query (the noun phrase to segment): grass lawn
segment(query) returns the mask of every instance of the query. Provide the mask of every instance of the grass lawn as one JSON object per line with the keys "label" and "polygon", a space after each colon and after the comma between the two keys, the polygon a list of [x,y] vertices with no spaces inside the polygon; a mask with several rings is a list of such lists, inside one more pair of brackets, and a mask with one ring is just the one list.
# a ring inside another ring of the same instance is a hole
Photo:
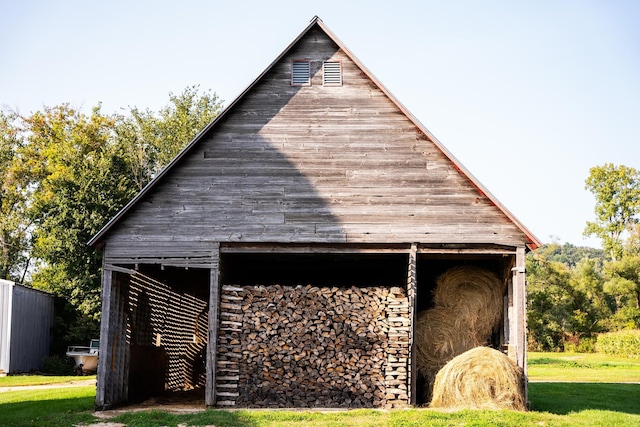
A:
{"label": "grass lawn", "polygon": [[556,426],[640,426],[640,415],[603,410],[588,410],[562,415],[545,412],[479,411],[439,412],[427,409],[415,409],[387,411],[366,409],[323,413],[307,411],[244,411],[230,412],[209,410],[198,414],[184,415],[175,415],[163,413],[158,411],[130,413],[113,418],[111,421],[123,423],[129,427],[171,426],[184,425],[192,426],[205,425],[247,427],[282,427],[321,426],[391,426],[395,427],[442,426],[452,427],[457,426],[475,427],[488,426],[521,426],[525,427]]}
{"label": "grass lawn", "polygon": [[66,427],[93,421],[92,409],[95,398],[95,387],[91,386],[59,388],[5,392],[0,393],[0,426],[10,426],[14,427],[29,426]]}
{"label": "grass lawn", "polygon": [[[526,413],[507,411],[464,411],[445,413],[427,409],[330,411],[325,413],[305,411],[253,410],[229,411],[208,410],[193,414],[172,414],[160,411],[128,412],[103,421],[120,422],[129,427],[173,426],[183,425],[190,426],[287,427],[312,425],[325,426],[382,426],[403,427],[428,425],[435,426],[640,426],[640,384],[630,384],[640,373],[640,360],[617,359],[598,355],[534,353],[530,355],[530,376],[529,397],[533,409]],[[0,393],[0,426],[74,426],[99,421],[92,413],[95,391],[94,387],[74,387]],[[581,378],[574,383],[568,382],[575,378]],[[0,382],[0,387],[9,385]]]}
{"label": "grass lawn", "polygon": [[565,353],[529,353],[528,362],[528,372],[530,381],[563,381],[586,382],[640,382],[640,359],[624,358],[601,354]]}
{"label": "grass lawn", "polygon": [[11,376],[0,377],[0,387],[28,386],[31,385],[42,385],[63,383],[95,379],[96,375],[88,376],[55,376],[33,375],[9,375]]}

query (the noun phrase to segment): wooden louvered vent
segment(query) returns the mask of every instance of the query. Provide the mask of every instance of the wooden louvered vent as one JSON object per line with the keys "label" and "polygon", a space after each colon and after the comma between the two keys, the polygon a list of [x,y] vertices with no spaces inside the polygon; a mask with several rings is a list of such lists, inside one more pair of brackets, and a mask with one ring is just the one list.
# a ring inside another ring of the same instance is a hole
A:
{"label": "wooden louvered vent", "polygon": [[342,70],[340,61],[327,61],[323,63],[323,85],[328,86],[342,86]]}
{"label": "wooden louvered vent", "polygon": [[292,63],[292,77],[291,82],[292,86],[306,86],[310,85],[310,62],[307,60],[294,60]]}

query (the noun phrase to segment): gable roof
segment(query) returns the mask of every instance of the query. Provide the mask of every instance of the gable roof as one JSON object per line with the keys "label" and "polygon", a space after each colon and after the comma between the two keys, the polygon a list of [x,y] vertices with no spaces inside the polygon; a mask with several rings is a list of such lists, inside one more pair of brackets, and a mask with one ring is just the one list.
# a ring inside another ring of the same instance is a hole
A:
{"label": "gable roof", "polygon": [[432,142],[453,165],[455,169],[465,176],[481,196],[485,197],[505,215],[525,236],[527,248],[531,250],[541,246],[541,242],[462,165],[431,132],[410,113],[353,54],[325,25],[316,15],[309,24],[255,80],[240,93],[214,120],[195,136],[193,140],[163,169],[87,243],[91,246],[96,247],[107,233],[135,205],[151,191],[193,148],[233,110],[235,105],[239,103],[286,54],[304,37],[314,28],[318,28],[323,32],[343,51],[345,55],[359,67],[367,78],[383,92],[388,98],[416,127],[426,138]]}

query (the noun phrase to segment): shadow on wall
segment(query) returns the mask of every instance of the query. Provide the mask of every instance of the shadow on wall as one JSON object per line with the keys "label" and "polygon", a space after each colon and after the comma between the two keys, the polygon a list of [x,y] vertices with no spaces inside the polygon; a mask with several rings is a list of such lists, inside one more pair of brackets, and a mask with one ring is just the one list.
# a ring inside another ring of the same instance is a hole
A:
{"label": "shadow on wall", "polygon": [[[346,185],[345,170],[339,167],[326,167],[338,153],[330,150],[332,139],[341,135],[326,135],[321,128],[308,118],[318,102],[312,91],[325,89],[322,85],[307,87],[291,86],[290,60],[311,51],[320,58],[312,61],[312,72],[319,73],[323,59],[330,57],[338,51],[337,45],[325,41],[319,53],[305,44],[313,43],[313,37],[303,39],[275,66],[218,122],[213,130],[174,168],[164,176],[162,185],[157,186],[123,219],[117,232],[123,240],[135,245],[152,237],[168,241],[176,248],[182,243],[221,241],[317,242],[342,243],[346,241],[346,235],[323,195],[317,193],[317,183],[330,182],[335,189]],[[307,91],[304,96],[296,96],[303,90]]]}

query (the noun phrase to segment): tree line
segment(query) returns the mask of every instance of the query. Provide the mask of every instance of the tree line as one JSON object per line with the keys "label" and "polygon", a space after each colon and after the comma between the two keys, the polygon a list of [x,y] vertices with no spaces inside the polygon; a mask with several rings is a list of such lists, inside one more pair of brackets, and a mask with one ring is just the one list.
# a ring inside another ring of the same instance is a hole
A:
{"label": "tree line", "polygon": [[0,278],[27,284],[63,297],[66,302],[58,312],[57,327],[64,332],[63,340],[67,342],[83,342],[97,335],[100,312],[100,279],[101,255],[86,245],[88,241],[190,141],[221,111],[222,105],[216,94],[192,85],[179,94],[170,93],[168,103],[158,111],[129,107],[119,114],[104,113],[98,104],[87,114],[69,104],[46,107],[27,116],[8,109],[0,113]]}
{"label": "tree line", "polygon": [[573,246],[569,244],[549,243],[527,255],[528,336],[530,349],[552,351],[564,349],[591,351],[598,333],[640,328],[640,226],[637,221],[640,214],[640,174],[636,169],[622,165],[606,164],[591,168],[584,186],[595,196],[594,221],[587,222],[584,232],[586,236],[595,235],[602,240],[603,250]]}

